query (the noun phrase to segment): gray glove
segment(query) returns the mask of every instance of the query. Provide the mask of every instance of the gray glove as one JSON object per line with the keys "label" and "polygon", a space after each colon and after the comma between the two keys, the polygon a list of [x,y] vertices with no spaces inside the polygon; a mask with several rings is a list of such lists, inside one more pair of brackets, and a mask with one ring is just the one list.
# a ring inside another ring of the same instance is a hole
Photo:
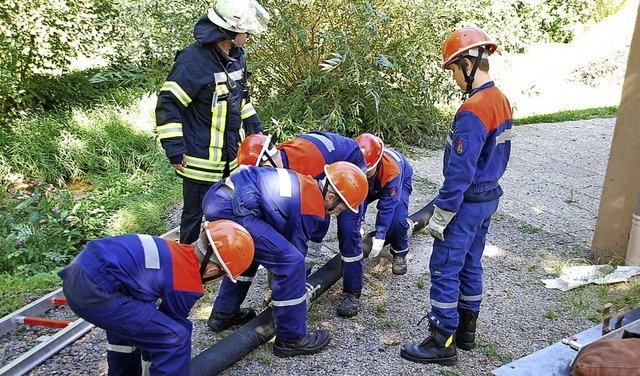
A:
{"label": "gray glove", "polygon": [[323,259],[324,254],[322,250],[323,246],[323,242],[316,243],[310,240],[307,243],[308,248],[307,253],[305,260],[307,269],[311,269]]}
{"label": "gray glove", "polygon": [[438,239],[444,242],[444,234],[445,229],[452,219],[456,213],[454,212],[449,212],[442,209],[435,205],[434,206],[434,212],[429,221],[427,228],[430,233],[433,237]]}

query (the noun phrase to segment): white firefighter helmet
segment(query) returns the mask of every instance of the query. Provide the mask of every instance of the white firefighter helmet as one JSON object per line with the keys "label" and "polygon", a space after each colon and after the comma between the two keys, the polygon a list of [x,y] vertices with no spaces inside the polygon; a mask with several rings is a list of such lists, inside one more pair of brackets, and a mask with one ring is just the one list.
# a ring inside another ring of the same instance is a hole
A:
{"label": "white firefighter helmet", "polygon": [[213,8],[207,14],[208,18],[215,24],[224,29],[237,33],[243,33],[258,34],[267,30],[267,25],[271,15],[255,0],[217,0]]}

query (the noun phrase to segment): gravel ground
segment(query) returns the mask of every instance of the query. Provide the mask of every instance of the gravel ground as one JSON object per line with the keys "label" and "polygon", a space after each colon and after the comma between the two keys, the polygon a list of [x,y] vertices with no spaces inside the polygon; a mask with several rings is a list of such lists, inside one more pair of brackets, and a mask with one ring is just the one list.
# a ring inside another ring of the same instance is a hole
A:
{"label": "gravel ground", "polygon": [[[591,121],[521,126],[514,129],[512,161],[503,183],[506,192],[488,235],[484,259],[485,275],[485,298],[479,320],[479,346],[471,352],[459,351],[458,365],[451,367],[415,364],[399,358],[399,346],[404,343],[421,341],[426,336],[427,324],[416,325],[429,309],[429,288],[428,261],[432,244],[431,237],[422,233],[415,234],[410,240],[409,271],[405,276],[392,276],[388,251],[384,250],[379,260],[367,260],[361,313],[354,319],[339,318],[335,314],[341,291],[341,280],[319,298],[308,315],[310,328],[328,328],[333,337],[329,348],[317,355],[282,359],[271,355],[271,345],[261,346],[221,375],[323,375],[329,373],[340,375],[392,375],[411,374],[434,375],[486,375],[494,369],[595,325],[584,312],[568,309],[567,301],[576,296],[545,288],[539,279],[551,277],[548,272],[561,262],[586,257],[594,226],[610,142],[615,119],[596,119]],[[102,330],[94,329],[74,346],[64,350],[33,371],[30,375],[106,375],[105,337]],[[410,155],[415,171],[410,213],[418,211],[434,197],[441,182],[440,169],[441,151],[414,150]],[[215,284],[192,311],[194,356],[216,343],[231,330],[216,336],[207,329],[206,322],[216,291]],[[264,271],[260,270],[245,305],[260,309],[264,283]],[[374,211],[367,214],[366,231],[372,230]],[[336,238],[328,238],[328,249],[337,250]],[[558,151],[551,157],[549,149]],[[327,252],[327,260],[334,255]]]}

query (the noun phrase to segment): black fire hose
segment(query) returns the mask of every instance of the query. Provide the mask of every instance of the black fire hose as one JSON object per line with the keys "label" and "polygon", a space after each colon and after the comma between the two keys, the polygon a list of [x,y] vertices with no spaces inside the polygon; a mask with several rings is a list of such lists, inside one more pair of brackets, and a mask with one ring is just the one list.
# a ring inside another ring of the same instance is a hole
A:
{"label": "black fire hose", "polygon": [[[231,334],[198,355],[191,360],[191,376],[210,376],[217,375],[243,358],[262,344],[267,343],[275,333],[272,307],[267,307],[258,316]],[[307,285],[312,287],[311,302],[319,297],[342,277],[342,264],[341,255],[338,254],[314,273],[307,278]],[[414,233],[426,226],[433,212],[433,200],[417,212],[408,217],[414,223],[413,232]],[[363,236],[362,245],[364,257],[367,257],[371,250],[372,242],[375,232],[371,232]]]}

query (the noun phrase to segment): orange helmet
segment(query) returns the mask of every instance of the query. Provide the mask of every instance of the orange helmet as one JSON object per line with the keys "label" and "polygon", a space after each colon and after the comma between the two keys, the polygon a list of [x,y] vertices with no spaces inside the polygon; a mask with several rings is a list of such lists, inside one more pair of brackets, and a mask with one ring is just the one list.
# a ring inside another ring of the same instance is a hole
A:
{"label": "orange helmet", "polygon": [[230,220],[217,220],[212,222],[206,222],[204,226],[204,231],[206,234],[213,253],[210,260],[216,262],[221,266],[232,281],[236,283],[236,278],[246,270],[252,263],[255,249],[253,239],[247,230],[239,224]]}
{"label": "orange helmet", "polygon": [[488,55],[486,56],[493,54],[497,48],[497,44],[491,41],[489,37],[482,29],[475,27],[464,27],[451,33],[444,43],[442,48],[443,62],[443,68],[446,70],[450,63],[451,63],[462,54],[476,56],[477,58],[477,48],[484,47]]}
{"label": "orange helmet", "polygon": [[378,137],[369,133],[360,134],[356,139],[364,156],[366,163],[368,172],[374,169],[380,161],[382,157],[384,148],[384,144],[382,140]]}
{"label": "orange helmet", "polygon": [[272,157],[278,150],[274,148],[270,149],[271,141],[271,135],[253,134],[245,138],[240,145],[237,154],[237,161],[238,165],[246,165],[259,166],[260,162],[264,161],[265,154]]}
{"label": "orange helmet", "polygon": [[329,183],[353,213],[358,213],[358,206],[366,199],[368,192],[368,185],[367,178],[363,171],[355,165],[349,162],[343,161],[338,161],[324,167],[324,171]]}

